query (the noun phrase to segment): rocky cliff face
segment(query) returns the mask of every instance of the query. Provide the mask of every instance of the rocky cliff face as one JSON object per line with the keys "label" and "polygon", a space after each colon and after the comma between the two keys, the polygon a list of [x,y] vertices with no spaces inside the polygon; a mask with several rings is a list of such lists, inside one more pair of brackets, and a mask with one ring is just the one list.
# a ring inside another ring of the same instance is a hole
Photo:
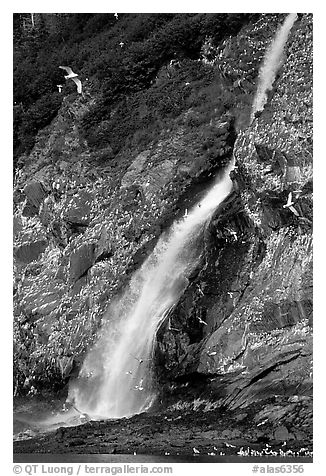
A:
{"label": "rocky cliff face", "polygon": [[[278,422],[286,417],[292,432],[311,429],[307,406],[311,399],[312,379],[312,15],[302,15],[295,23],[286,46],[283,63],[264,111],[249,125],[250,107],[256,87],[259,63],[283,16],[274,14],[261,16],[217,48],[202,51],[207,71],[222,88],[234,97],[237,107],[231,106],[219,117],[214,117],[214,99],[210,107],[210,119],[202,124],[200,102],[173,121],[148,148],[134,151],[125,148],[116,156],[99,157],[91,151],[79,132],[78,123],[97,96],[89,92],[84,99],[66,98],[55,120],[39,134],[32,153],[20,159],[21,166],[15,180],[14,250],[15,262],[15,392],[39,392],[47,386],[63,387],[69,377],[77,371],[87,349],[93,341],[108,303],[119,293],[133,271],[139,267],[165,229],[200,197],[216,174],[234,155],[237,165],[233,173],[234,191],[207,226],[201,265],[190,279],[186,291],[157,335],[156,368],[163,401],[168,404],[199,397],[232,409],[257,404],[257,424],[268,420]],[[214,87],[195,83],[193,92],[206,101],[214,94]],[[291,191],[296,213],[284,207]]]}

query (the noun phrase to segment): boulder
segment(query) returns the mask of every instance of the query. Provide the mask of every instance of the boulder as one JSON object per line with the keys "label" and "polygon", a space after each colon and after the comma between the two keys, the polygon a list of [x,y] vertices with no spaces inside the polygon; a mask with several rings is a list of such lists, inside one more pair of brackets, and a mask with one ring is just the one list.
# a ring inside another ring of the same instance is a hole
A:
{"label": "boulder", "polygon": [[39,286],[39,287],[31,291],[27,284],[24,288],[24,295],[22,296],[21,305],[23,306],[24,312],[31,315],[30,320],[34,321],[39,319],[43,316],[47,316],[57,309],[60,304],[61,295],[59,291],[50,283],[45,282],[43,286]]}
{"label": "boulder", "polygon": [[229,429],[227,429],[222,432],[221,437],[223,439],[232,439],[233,437],[233,431]]}
{"label": "boulder", "polygon": [[282,425],[281,426],[277,428],[274,432],[274,439],[280,441],[286,441],[290,439],[290,434],[287,429],[286,426]]}
{"label": "boulder", "polygon": [[75,282],[86,273],[89,268],[94,264],[95,260],[95,243],[84,243],[77,249],[72,252],[70,256],[70,269],[69,267],[70,281]]}
{"label": "boulder", "polygon": [[47,246],[47,241],[43,239],[19,246],[14,249],[14,257],[19,261],[27,264],[37,259],[40,255],[40,254],[44,252]]}
{"label": "boulder", "polygon": [[301,431],[297,431],[297,429],[294,433],[294,438],[298,441],[302,441],[307,439],[307,435],[303,432]]}
{"label": "boulder", "polygon": [[64,219],[70,224],[75,225],[82,225],[86,226],[89,224],[91,211],[91,207],[94,197],[92,193],[86,190],[82,189],[74,196],[70,199],[67,205],[67,209],[64,215]]}
{"label": "boulder", "polygon": [[33,217],[37,215],[38,215],[38,208],[36,207],[28,201],[27,201],[26,205],[25,205],[23,210],[22,211],[22,216],[27,217]]}
{"label": "boulder", "polygon": [[20,216],[19,215],[15,215],[13,218],[13,235],[14,237],[19,234],[20,234],[23,229],[22,221]]}
{"label": "boulder", "polygon": [[288,165],[286,172],[286,181],[288,184],[291,183],[300,183],[301,179],[301,174],[300,167],[298,166],[290,166]]}
{"label": "boulder", "polygon": [[127,188],[131,186],[136,182],[142,181],[142,175],[146,169],[146,166],[149,159],[150,151],[144,151],[137,156],[129,167],[121,181],[121,185],[123,188]]}
{"label": "boulder", "polygon": [[29,203],[35,207],[38,210],[41,204],[47,195],[47,193],[42,183],[38,181],[34,180],[30,182],[24,187],[24,192],[27,198]]}
{"label": "boulder", "polygon": [[111,238],[108,231],[105,226],[104,226],[101,231],[100,239],[99,240],[96,246],[95,251],[95,260],[97,261],[101,261],[101,260],[110,258],[113,254],[113,250],[111,240]]}

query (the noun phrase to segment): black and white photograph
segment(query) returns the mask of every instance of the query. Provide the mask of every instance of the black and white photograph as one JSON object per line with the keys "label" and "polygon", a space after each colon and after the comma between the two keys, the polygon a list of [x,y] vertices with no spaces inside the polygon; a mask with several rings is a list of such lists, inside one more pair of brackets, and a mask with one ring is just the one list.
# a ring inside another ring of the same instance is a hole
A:
{"label": "black and white photograph", "polygon": [[89,13],[12,13],[13,75],[13,175],[12,184],[13,228],[13,315],[12,319],[13,458],[15,474],[87,474],[87,468],[113,474],[152,472],[178,475],[178,463],[203,464],[219,475],[233,463],[249,463],[246,474],[277,472],[303,473],[313,460],[313,21],[308,2],[304,13],[127,13],[119,12]]}

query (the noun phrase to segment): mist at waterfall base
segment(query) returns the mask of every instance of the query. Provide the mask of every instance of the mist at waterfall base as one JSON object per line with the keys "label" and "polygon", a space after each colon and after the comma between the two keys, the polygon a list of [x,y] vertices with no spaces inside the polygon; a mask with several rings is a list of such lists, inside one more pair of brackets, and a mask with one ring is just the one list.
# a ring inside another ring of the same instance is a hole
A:
{"label": "mist at waterfall base", "polygon": [[262,111],[267,101],[267,93],[271,90],[278,70],[282,63],[283,55],[283,51],[292,27],[297,17],[297,13],[290,13],[285,19],[283,23],[276,33],[275,37],[265,54],[263,63],[260,69],[257,90],[253,103],[251,117],[251,122],[254,118],[257,111]]}
{"label": "mist at waterfall base", "polygon": [[105,418],[116,418],[128,416],[147,410],[153,402],[156,396],[152,363],[157,330],[181,296],[188,284],[187,278],[199,262],[202,249],[202,235],[205,225],[220,203],[228,196],[232,189],[232,182],[229,176],[233,163],[221,174],[203,199],[193,207],[185,217],[173,224],[170,230],[160,238],[155,248],[139,270],[135,272],[122,296],[110,305],[96,343],[86,356],[78,378],[70,383],[68,399],[79,410],[94,419]]}

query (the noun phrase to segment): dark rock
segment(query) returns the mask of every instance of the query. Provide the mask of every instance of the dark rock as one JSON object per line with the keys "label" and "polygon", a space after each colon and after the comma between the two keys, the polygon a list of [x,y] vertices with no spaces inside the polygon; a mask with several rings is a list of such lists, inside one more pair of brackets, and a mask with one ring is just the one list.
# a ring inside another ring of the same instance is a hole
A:
{"label": "dark rock", "polygon": [[302,441],[307,439],[307,435],[303,432],[298,430],[294,430],[293,434],[295,439],[299,441]]}
{"label": "dark rock", "polygon": [[99,261],[110,258],[113,254],[113,250],[111,238],[108,231],[105,226],[104,226],[101,231],[100,239],[99,240],[96,245],[95,252],[94,250],[94,255],[96,262]]}
{"label": "dark rock", "polygon": [[275,440],[284,441],[286,441],[290,439],[290,434],[286,426],[282,425],[275,430],[273,435]]}
{"label": "dark rock", "polygon": [[274,149],[270,149],[269,147],[259,144],[255,143],[255,147],[258,157],[261,162],[266,163],[271,167],[271,171],[277,175],[285,175],[286,171],[287,160],[285,155],[282,151]]}
{"label": "dark rock", "polygon": [[265,438],[265,432],[261,429],[257,429],[253,431],[253,436],[252,434],[253,439],[254,439],[258,442],[263,442]]}
{"label": "dark rock", "polygon": [[[78,279],[77,280],[74,284],[72,288],[71,292],[73,296],[79,294],[82,289],[87,283],[87,277],[84,273],[84,275]],[[74,315],[74,312],[70,313],[68,314],[70,315]]]}
{"label": "dark rock", "polygon": [[65,436],[66,430],[66,428],[64,427],[60,427],[55,433],[55,438],[59,440],[59,441],[63,441]]}
{"label": "dark rock", "polygon": [[19,261],[23,263],[29,263],[37,259],[40,255],[40,254],[44,252],[48,244],[46,240],[40,240],[35,242],[24,244],[14,249],[14,257]]}
{"label": "dark rock", "polygon": [[29,203],[35,207],[38,210],[41,204],[47,195],[47,193],[42,183],[38,181],[35,180],[30,182],[24,187],[24,192],[27,198]]}
{"label": "dark rock", "polygon": [[64,265],[60,265],[57,270],[56,274],[55,275],[55,279],[61,280],[64,281],[66,277],[66,267]]}
{"label": "dark rock", "polygon": [[268,435],[263,434],[259,434],[256,439],[257,443],[261,443],[265,444],[270,441],[270,439]]}
{"label": "dark rock", "polygon": [[22,221],[20,216],[14,216],[13,219],[13,233],[14,237],[20,233],[21,232],[23,228]]}
{"label": "dark rock", "polygon": [[85,444],[85,440],[81,438],[75,438],[68,442],[68,446],[70,447],[79,446],[84,446]]}
{"label": "dark rock", "polygon": [[69,205],[64,215],[64,219],[71,225],[75,225],[80,227],[89,225],[90,217],[92,203],[94,199],[94,195],[86,190],[80,189],[76,195],[69,199]]}
{"label": "dark rock", "polygon": [[28,201],[27,202],[22,212],[22,216],[27,217],[33,217],[37,215],[38,215],[38,208],[36,207]]}
{"label": "dark rock", "polygon": [[233,434],[232,430],[229,430],[228,429],[224,430],[221,434],[221,438],[226,439],[232,439],[233,435]]}
{"label": "dark rock", "polygon": [[75,282],[87,272],[90,267],[94,264],[95,260],[95,243],[86,243],[81,245],[78,249],[73,251],[70,256],[70,263],[69,274],[71,282]]}
{"label": "dark rock", "polygon": [[243,421],[246,417],[247,419],[248,414],[246,413],[241,413],[235,416],[235,418],[236,421]]}

